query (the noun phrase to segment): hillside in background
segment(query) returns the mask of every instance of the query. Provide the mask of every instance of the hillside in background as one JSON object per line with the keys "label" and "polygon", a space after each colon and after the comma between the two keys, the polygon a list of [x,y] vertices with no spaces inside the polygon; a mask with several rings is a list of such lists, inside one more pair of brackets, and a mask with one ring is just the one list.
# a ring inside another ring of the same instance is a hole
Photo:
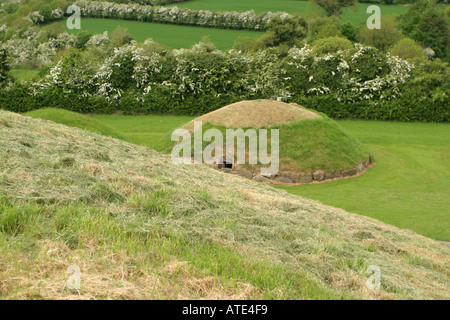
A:
{"label": "hillside in background", "polygon": [[[237,177],[232,177],[203,166],[175,166],[168,157],[146,148],[81,130],[0,110],[0,280],[0,298],[278,298],[283,299],[314,298],[369,298],[373,299],[420,298],[448,299],[450,250],[447,246],[409,231],[399,229],[369,218],[356,215]],[[66,270],[69,265],[78,265],[82,273],[82,290],[78,293],[64,289]],[[381,290],[369,290],[366,286],[368,266],[379,266],[382,274]]]}
{"label": "hillside in background", "polygon": [[[332,120],[325,115],[317,113],[313,110],[309,110],[295,103],[290,104],[278,101],[261,99],[237,102],[201,116],[187,123],[182,127],[194,133],[194,121],[202,121],[202,136],[206,130],[213,128],[220,130],[225,138],[227,129],[248,128],[267,128],[279,130],[279,147],[280,164],[277,181],[284,178],[285,183],[308,183],[313,181],[314,172],[318,170],[314,179],[320,180],[337,178],[355,175],[366,169],[370,161],[370,153],[361,143]],[[171,139],[171,131],[154,146],[157,151],[170,153],[175,143]],[[242,165],[255,176],[260,172],[260,168],[266,166],[259,164],[257,165]],[[206,141],[203,144],[203,151],[211,143]],[[232,162],[237,164],[237,152]],[[248,155],[249,148],[247,143],[245,147]],[[192,134],[192,152],[194,143]],[[226,150],[223,157],[226,158]],[[355,168],[360,164],[359,169]]]}

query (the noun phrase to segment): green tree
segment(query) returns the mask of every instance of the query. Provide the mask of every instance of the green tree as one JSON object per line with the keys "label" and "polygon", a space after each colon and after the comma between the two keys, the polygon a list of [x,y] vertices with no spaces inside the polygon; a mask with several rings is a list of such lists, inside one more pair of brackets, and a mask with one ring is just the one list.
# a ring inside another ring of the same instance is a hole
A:
{"label": "green tree", "polygon": [[346,22],[342,24],[341,29],[342,35],[346,37],[349,40],[353,42],[359,42],[358,29],[356,26],[349,22]]}
{"label": "green tree", "polygon": [[12,2],[8,4],[5,7],[5,12],[9,14],[13,14],[17,11],[19,7],[19,3],[17,2]]}
{"label": "green tree", "polygon": [[357,4],[357,0],[312,0],[313,3],[315,3],[325,10],[326,14],[329,16],[339,16],[342,12],[342,8],[347,7],[352,7]]}
{"label": "green tree", "polygon": [[308,43],[312,43],[318,39],[326,38],[330,37],[341,36],[342,34],[340,29],[341,22],[339,18],[333,16],[331,17],[320,17],[313,20],[309,22],[308,31]]}
{"label": "green tree", "polygon": [[308,43],[312,43],[318,39],[321,39],[331,37],[339,37],[343,36],[349,40],[353,42],[358,42],[358,28],[350,22],[344,22],[336,16],[329,17],[320,17],[309,21],[308,26]]}
{"label": "green tree", "polygon": [[39,10],[39,14],[40,14],[44,17],[44,21],[46,22],[51,20],[51,14],[52,10],[46,5],[45,5]]}
{"label": "green tree", "polygon": [[77,33],[77,38],[76,36],[77,42],[76,47],[80,49],[84,49],[86,44],[90,39],[92,36],[89,32],[85,30],[82,30]]}
{"label": "green tree", "polygon": [[417,41],[423,45],[423,46],[432,48],[435,52],[436,56],[448,60],[450,57],[450,31],[448,19],[435,3],[428,1],[420,1],[413,5],[410,9],[401,19],[400,26],[404,34]]}
{"label": "green tree", "polygon": [[5,49],[4,48],[0,48],[0,88],[2,88],[9,80],[10,79],[9,74],[9,67],[7,57],[7,53]]}
{"label": "green tree", "polygon": [[397,27],[397,23],[394,16],[384,16],[381,21],[381,29],[370,29],[363,27],[360,31],[359,38],[361,42],[375,47],[381,50],[385,51],[399,41],[402,37],[401,31]]}
{"label": "green tree", "polygon": [[342,37],[328,37],[330,38],[325,38],[315,41],[313,47],[313,51],[319,55],[327,54],[331,53],[335,53],[341,50],[345,50],[353,48],[353,46],[351,42],[347,39]]}
{"label": "green tree", "polygon": [[57,38],[59,34],[60,34],[66,31],[66,29],[64,25],[58,22],[54,22],[54,23],[49,24],[44,27],[43,30],[46,34],[48,39]]}
{"label": "green tree", "polygon": [[133,38],[130,34],[127,29],[126,29],[119,26],[112,32],[111,41],[111,45],[114,47],[120,47],[124,45],[129,44],[133,39]]}
{"label": "green tree", "polygon": [[388,51],[392,54],[406,60],[418,58],[425,59],[427,57],[423,49],[417,42],[412,39],[408,38],[403,38]]}
{"label": "green tree", "polygon": [[290,45],[294,45],[297,40],[305,38],[307,33],[307,25],[306,21],[302,18],[298,16],[295,16],[283,19],[277,17],[272,19],[268,26],[267,32],[262,38],[264,43],[267,47],[278,46],[282,44]]}

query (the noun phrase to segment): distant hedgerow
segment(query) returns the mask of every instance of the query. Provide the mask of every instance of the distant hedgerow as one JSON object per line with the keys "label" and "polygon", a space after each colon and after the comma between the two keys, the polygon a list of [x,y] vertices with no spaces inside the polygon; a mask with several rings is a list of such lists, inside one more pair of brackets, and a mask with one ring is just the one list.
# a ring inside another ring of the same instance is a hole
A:
{"label": "distant hedgerow", "polygon": [[[266,30],[269,22],[276,17],[283,19],[292,16],[285,12],[268,12],[260,14],[256,14],[254,10],[243,12],[229,11],[196,10],[185,8],[142,5],[133,3],[131,4],[80,0],[75,3],[81,10],[81,16],[86,17],[114,19],[132,20],[148,22],[154,22],[185,25],[191,25],[216,28],[231,29]],[[38,12],[32,12],[28,18],[35,23],[44,23],[61,18],[60,13],[55,11],[50,13],[45,16]]]}

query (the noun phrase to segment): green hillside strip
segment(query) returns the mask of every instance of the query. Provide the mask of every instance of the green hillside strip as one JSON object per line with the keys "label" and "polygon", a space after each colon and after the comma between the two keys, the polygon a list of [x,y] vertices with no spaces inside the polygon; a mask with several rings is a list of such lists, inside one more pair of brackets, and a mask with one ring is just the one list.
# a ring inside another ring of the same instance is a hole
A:
{"label": "green hillside strip", "polygon": [[235,0],[228,0],[224,1],[218,0],[191,0],[184,3],[173,4],[169,6],[176,6],[182,8],[187,8],[195,10],[233,11],[242,11],[254,10],[257,14],[270,11],[275,12],[282,11],[280,12],[297,13],[304,13],[306,9],[309,5],[308,1],[288,0],[247,0],[243,1]]}
{"label": "green hillside strip", "polygon": [[170,131],[174,130],[193,119],[193,117],[187,116],[154,115],[150,116],[145,115],[139,116],[113,115],[91,115],[91,117],[101,122],[105,123],[109,126],[114,128],[125,134],[130,142],[152,148],[156,143]]}
{"label": "green hillside strip", "polygon": [[[165,24],[141,22],[137,21],[91,18],[82,18],[81,30],[86,30],[92,34],[98,34],[108,30],[109,36],[119,26],[127,29],[136,41],[142,42],[149,38],[168,47],[177,49],[182,48],[188,48],[197,43],[206,35],[213,42],[218,49],[223,50],[232,48],[236,39],[240,37],[259,38],[262,34],[262,32],[242,30],[229,30],[188,26]],[[73,29],[67,31],[71,33],[76,33],[80,30]],[[66,19],[60,22],[65,25]]]}
{"label": "green hillside strip", "polygon": [[91,131],[97,133],[126,141],[127,137],[119,131],[99,121],[88,116],[73,112],[62,109],[52,108],[45,108],[26,113],[25,115],[30,117],[53,121],[53,122],[63,124],[69,126]]}
{"label": "green hillside strip", "polygon": [[[435,298],[448,299],[450,248],[409,231],[401,230],[374,220],[330,207],[248,180],[223,174],[205,166],[175,166],[169,157],[146,148],[107,138],[90,132],[16,114],[0,111],[0,265],[9,266],[0,270],[1,285],[0,298],[223,298],[246,299],[265,298],[296,299],[365,298],[382,299],[405,298]],[[80,292],[71,292],[62,286],[68,265],[78,265],[82,273],[82,288]],[[382,274],[381,290],[369,290],[366,286],[367,268],[372,265],[380,266]]]}
{"label": "green hillside strip", "polygon": [[[254,10],[257,14],[269,11],[275,12],[279,11],[291,13],[298,13],[301,15],[315,15],[321,10],[316,6],[312,6],[309,1],[287,0],[248,0],[244,1],[240,0],[192,0],[184,3],[175,4],[175,6],[197,10],[231,11],[243,11]],[[367,7],[373,4],[365,3],[360,3],[355,10],[345,8],[341,17],[343,21],[348,21],[355,24],[364,23],[370,15],[366,13]],[[397,15],[406,13],[408,9],[408,6],[393,5],[375,4],[380,7],[382,15],[388,15],[393,14]]]}

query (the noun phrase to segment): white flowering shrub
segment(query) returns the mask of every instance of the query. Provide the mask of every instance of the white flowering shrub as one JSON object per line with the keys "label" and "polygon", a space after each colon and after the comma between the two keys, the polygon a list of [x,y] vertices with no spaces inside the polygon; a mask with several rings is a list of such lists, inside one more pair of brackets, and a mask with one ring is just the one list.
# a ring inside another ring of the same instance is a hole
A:
{"label": "white flowering shrub", "polygon": [[52,10],[51,14],[51,18],[54,20],[61,19],[64,15],[64,11],[62,9],[58,8],[53,10]]}
{"label": "white flowering shrub", "polygon": [[3,24],[4,25],[0,25],[0,41],[2,40],[6,33],[8,28],[7,27],[7,26]]}
{"label": "white flowering shrub", "polygon": [[87,46],[91,45],[100,47],[108,45],[110,42],[110,40],[108,36],[108,32],[106,31],[102,34],[96,34],[91,37],[86,44]]}
{"label": "white flowering shrub", "polygon": [[337,101],[350,102],[365,101],[369,104],[378,104],[383,100],[393,100],[400,94],[400,88],[410,76],[413,65],[402,59],[383,54],[373,48],[356,44],[355,49],[340,51],[336,53],[319,56],[315,56],[309,45],[302,48],[291,48],[285,63],[291,78],[286,79],[287,85],[298,96],[325,95],[332,95]]}
{"label": "white flowering shrub", "polygon": [[[56,38],[52,38],[45,42],[41,42],[40,39],[42,32],[35,28],[28,28],[10,39],[3,44],[4,48],[7,50],[12,68],[27,67],[38,67],[42,65],[48,65],[53,63],[53,60],[57,53],[77,46],[77,40],[76,35],[69,34],[66,32],[59,34]],[[107,32],[101,34],[92,36],[87,45],[100,46],[104,46],[110,43]]]}
{"label": "white flowering shrub", "polygon": [[43,23],[45,19],[44,20],[44,16],[40,14],[40,13],[36,11],[29,14],[28,19],[32,22],[36,24],[41,23]]}
{"label": "white flowering shrub", "polygon": [[424,49],[425,54],[430,58],[433,58],[435,56],[435,52],[432,48],[428,47]]}

